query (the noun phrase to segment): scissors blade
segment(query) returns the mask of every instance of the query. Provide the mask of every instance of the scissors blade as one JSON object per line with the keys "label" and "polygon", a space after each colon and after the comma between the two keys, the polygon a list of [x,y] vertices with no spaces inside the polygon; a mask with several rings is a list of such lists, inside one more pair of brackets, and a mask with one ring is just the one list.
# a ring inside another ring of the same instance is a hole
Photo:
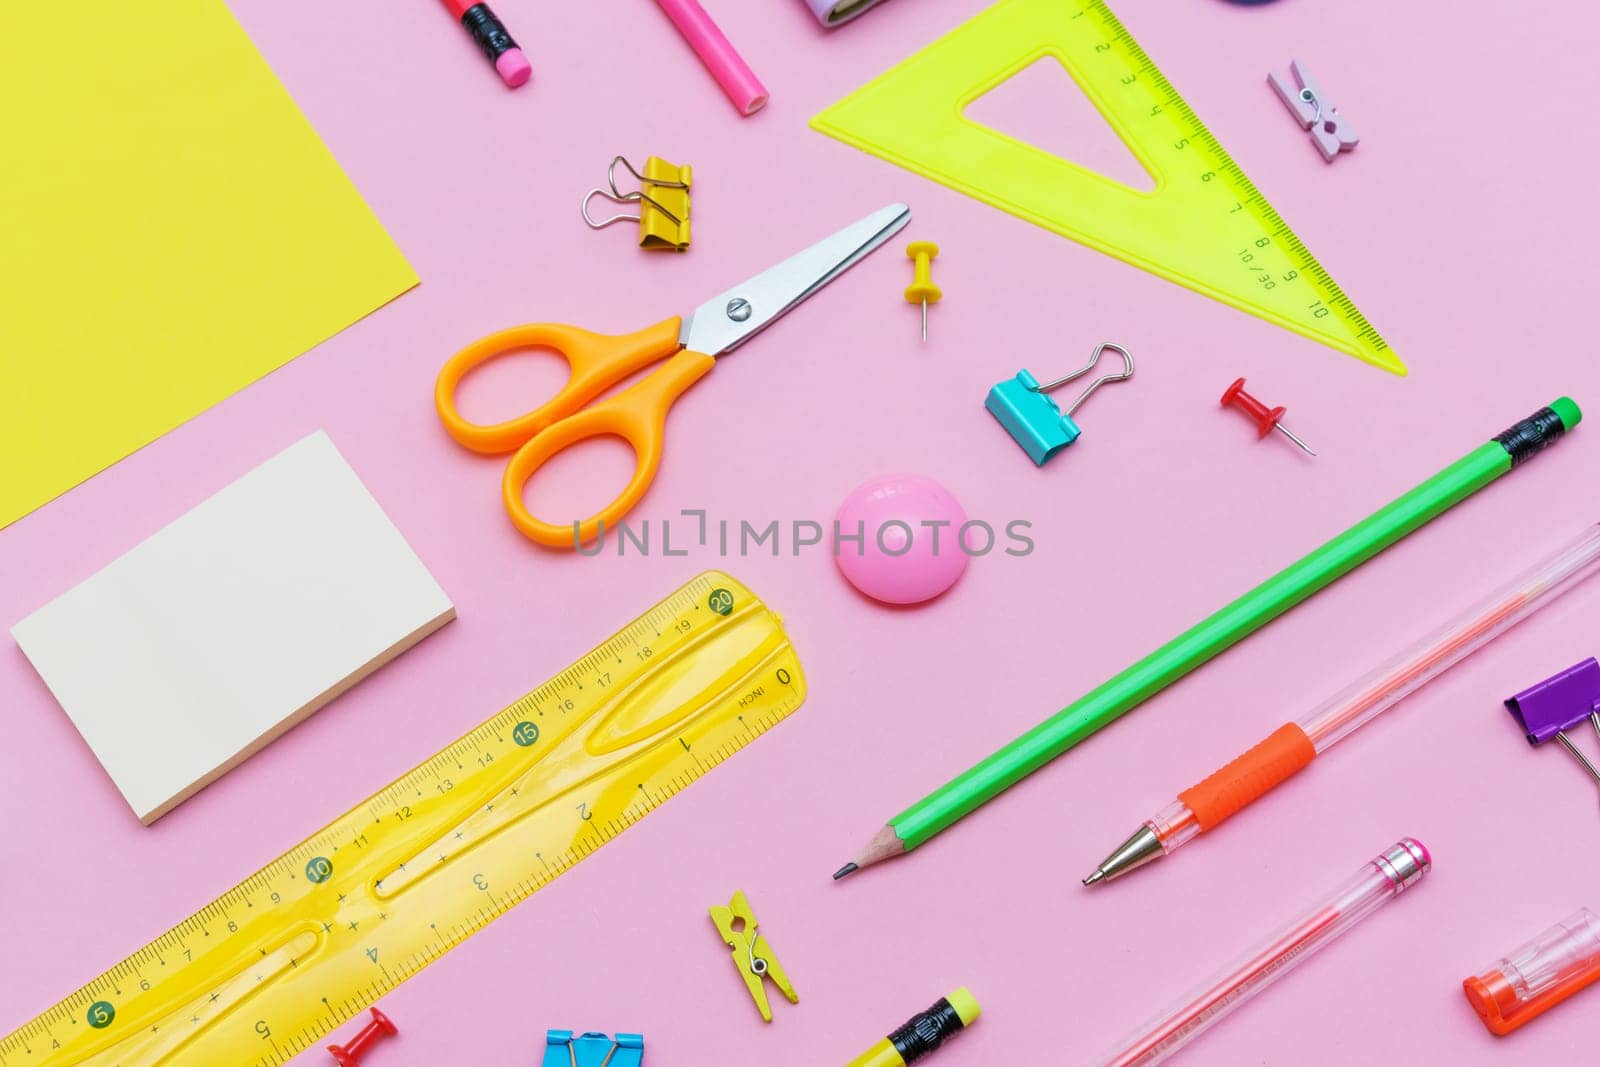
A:
{"label": "scissors blade", "polygon": [[759,274],[708,300],[683,321],[679,341],[691,350],[715,356],[735,349],[883,244],[910,221],[910,208],[897,202],[875,212]]}

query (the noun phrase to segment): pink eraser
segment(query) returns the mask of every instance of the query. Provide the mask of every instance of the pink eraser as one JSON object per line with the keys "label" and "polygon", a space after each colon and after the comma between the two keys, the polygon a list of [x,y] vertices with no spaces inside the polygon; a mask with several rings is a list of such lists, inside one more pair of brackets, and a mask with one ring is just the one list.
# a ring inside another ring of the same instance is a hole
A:
{"label": "pink eraser", "polygon": [[921,603],[941,595],[958,580],[968,565],[968,554],[961,541],[968,515],[948,490],[930,478],[914,474],[895,474],[875,478],[856,488],[844,501],[835,518],[834,560],[845,578],[862,593],[882,602],[901,605]]}
{"label": "pink eraser", "polygon": [[505,84],[512,88],[520,87],[530,79],[532,71],[531,65],[520,48],[512,48],[501,54],[495,61],[495,67]]}

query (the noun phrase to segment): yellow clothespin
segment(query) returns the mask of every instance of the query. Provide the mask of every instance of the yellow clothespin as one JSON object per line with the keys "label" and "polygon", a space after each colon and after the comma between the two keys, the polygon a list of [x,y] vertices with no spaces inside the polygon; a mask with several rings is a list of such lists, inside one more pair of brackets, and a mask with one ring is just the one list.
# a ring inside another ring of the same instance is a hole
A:
{"label": "yellow clothespin", "polygon": [[766,940],[759,933],[757,920],[744,893],[741,889],[735,892],[728,906],[711,906],[709,913],[723,939],[732,951],[732,958],[764,1020],[770,1023],[772,1016],[763,980],[770,977],[790,1003],[798,1003],[798,996]]}
{"label": "yellow clothespin", "polygon": [[[690,203],[689,190],[692,183],[692,167],[680,167],[654,156],[648,157],[642,175],[623,156],[616,156],[608,169],[609,192],[601,188],[590,189],[581,203],[582,216],[591,228],[599,229],[618,221],[637,221],[639,225],[639,246],[647,250],[686,251],[690,242]],[[639,215],[619,213],[603,220],[595,220],[588,213],[588,203],[597,195],[619,203],[638,203]],[[624,194],[616,187],[615,168],[620,162],[640,183],[640,190]]]}

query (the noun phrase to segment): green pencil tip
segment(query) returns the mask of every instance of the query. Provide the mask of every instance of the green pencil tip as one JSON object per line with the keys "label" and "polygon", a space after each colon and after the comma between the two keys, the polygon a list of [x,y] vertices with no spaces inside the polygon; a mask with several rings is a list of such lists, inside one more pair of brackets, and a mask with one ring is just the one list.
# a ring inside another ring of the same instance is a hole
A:
{"label": "green pencil tip", "polygon": [[856,863],[851,862],[846,864],[833,874],[833,879],[838,880],[860,869]]}
{"label": "green pencil tip", "polygon": [[1560,418],[1566,430],[1573,430],[1581,421],[1583,416],[1580,408],[1571,398],[1563,396],[1552,403],[1550,407]]}

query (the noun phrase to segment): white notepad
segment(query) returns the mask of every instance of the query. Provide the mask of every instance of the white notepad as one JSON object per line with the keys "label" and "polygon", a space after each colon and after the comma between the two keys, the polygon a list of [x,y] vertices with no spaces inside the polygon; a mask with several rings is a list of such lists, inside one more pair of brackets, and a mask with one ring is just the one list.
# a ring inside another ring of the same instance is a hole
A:
{"label": "white notepad", "polygon": [[142,822],[148,824],[455,616],[451,602],[324,432],[318,431],[248,473],[102,570],[14,626],[12,634]]}

